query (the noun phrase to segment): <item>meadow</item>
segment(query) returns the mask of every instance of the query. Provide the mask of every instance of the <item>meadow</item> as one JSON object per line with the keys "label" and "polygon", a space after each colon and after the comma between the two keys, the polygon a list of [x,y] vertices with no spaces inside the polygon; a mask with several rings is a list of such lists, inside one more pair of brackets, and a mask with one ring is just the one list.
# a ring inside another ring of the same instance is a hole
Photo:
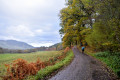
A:
{"label": "meadow", "polygon": [[39,57],[41,61],[46,61],[50,59],[48,58],[52,58],[62,55],[62,52],[60,51],[42,51],[40,52],[26,53],[27,54],[23,53],[19,54],[21,53],[8,54],[10,53],[6,54],[0,54],[0,76],[6,75],[6,68],[4,64],[10,64],[15,60],[21,58],[19,59],[23,59],[29,62],[36,62],[36,61]]}

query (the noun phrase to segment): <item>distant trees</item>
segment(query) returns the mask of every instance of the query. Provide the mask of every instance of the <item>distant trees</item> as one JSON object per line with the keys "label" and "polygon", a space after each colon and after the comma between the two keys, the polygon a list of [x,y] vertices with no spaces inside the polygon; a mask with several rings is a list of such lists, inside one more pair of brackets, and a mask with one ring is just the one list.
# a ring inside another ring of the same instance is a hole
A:
{"label": "distant trees", "polygon": [[66,3],[67,7],[62,9],[60,12],[60,19],[61,21],[60,26],[61,24],[60,34],[63,35],[63,39],[62,39],[64,47],[73,45],[77,44],[78,45],[83,44],[85,45],[86,43],[91,47],[94,49],[99,50],[119,51],[120,47],[120,1],[118,0],[66,0]]}
{"label": "distant trees", "polygon": [[29,53],[39,51],[51,51],[55,50],[53,51],[57,50],[61,50],[62,48],[62,47],[61,43],[57,43],[59,44],[56,44],[52,46],[48,47],[44,47],[43,45],[43,47],[39,47],[32,49],[18,50],[20,49],[10,49],[0,48],[0,54],[7,53]]}
{"label": "distant trees", "polygon": [[4,53],[3,52],[3,49],[0,47],[0,54]]}
{"label": "distant trees", "polygon": [[41,48],[28,49],[23,50],[15,49],[8,49],[0,48],[0,53],[29,53],[39,51],[45,51],[46,49],[46,47],[39,47]]}
{"label": "distant trees", "polygon": [[11,49],[2,49],[3,53],[27,53],[36,52],[38,50],[34,49],[29,49],[23,50]]}

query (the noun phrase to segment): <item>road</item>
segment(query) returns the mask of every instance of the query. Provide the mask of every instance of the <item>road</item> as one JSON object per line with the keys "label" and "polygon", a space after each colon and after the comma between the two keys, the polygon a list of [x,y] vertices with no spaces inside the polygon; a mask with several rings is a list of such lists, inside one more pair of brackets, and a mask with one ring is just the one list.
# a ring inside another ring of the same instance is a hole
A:
{"label": "road", "polygon": [[49,79],[50,80],[113,80],[109,75],[109,74],[106,69],[102,66],[100,62],[94,59],[93,58],[81,53],[77,48],[76,45],[73,49],[74,54],[75,56],[73,60],[70,65],[65,68],[57,73],[56,75]]}

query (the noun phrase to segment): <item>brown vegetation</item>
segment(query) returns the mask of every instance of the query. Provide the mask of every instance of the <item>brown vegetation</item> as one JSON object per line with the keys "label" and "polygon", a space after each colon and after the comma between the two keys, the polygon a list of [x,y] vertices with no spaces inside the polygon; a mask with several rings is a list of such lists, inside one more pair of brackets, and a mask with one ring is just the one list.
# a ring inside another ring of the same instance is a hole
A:
{"label": "brown vegetation", "polygon": [[5,65],[7,68],[7,76],[2,76],[3,80],[10,80],[8,79],[13,80],[19,80],[20,78],[20,80],[25,78],[25,77],[30,75],[34,75],[40,70],[48,66],[54,65],[56,63],[63,59],[65,59],[63,58],[67,55],[66,54],[70,49],[68,46],[64,51],[64,53],[60,56],[54,58],[50,58],[48,61],[42,62],[39,57],[36,62],[32,63],[34,62],[29,63],[25,60],[21,59],[14,60],[12,64],[13,65],[5,64]]}

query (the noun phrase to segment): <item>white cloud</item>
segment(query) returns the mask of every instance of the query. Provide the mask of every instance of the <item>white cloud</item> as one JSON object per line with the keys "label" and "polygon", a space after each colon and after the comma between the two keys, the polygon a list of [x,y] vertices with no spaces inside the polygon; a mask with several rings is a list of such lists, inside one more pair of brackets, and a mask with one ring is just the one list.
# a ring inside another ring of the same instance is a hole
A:
{"label": "white cloud", "polygon": [[64,1],[65,0],[0,0],[0,9],[2,12],[10,17],[18,18],[23,19],[31,17],[31,18],[35,18],[37,15],[37,18],[45,19],[48,18],[49,20],[50,16],[54,17],[54,15],[58,15],[60,8],[61,10],[61,5],[63,8],[64,4],[63,5]]}
{"label": "white cloud", "polygon": [[4,10],[2,11],[9,12],[7,11],[11,12],[7,14],[11,14],[10,13],[17,15],[29,15],[35,12],[32,11],[34,11],[39,7],[37,6],[42,7],[45,3],[45,1],[43,0],[1,0],[0,2],[2,7],[4,7],[2,9]]}
{"label": "white cloud", "polygon": [[35,30],[36,34],[42,34],[43,33],[42,29],[39,29]]}
{"label": "white cloud", "polygon": [[14,40],[21,41],[21,40],[12,36],[0,36],[0,41],[1,39],[4,40]]}
{"label": "white cloud", "polygon": [[16,26],[13,26],[7,27],[6,33],[11,36],[25,37],[27,36],[28,38],[29,36],[32,37],[34,36],[34,34],[30,29],[30,28],[24,25],[20,25]]}
{"label": "white cloud", "polygon": [[38,47],[43,46],[48,47],[54,44],[55,43],[51,43],[47,42],[49,43],[28,43],[31,45],[35,47]]}

